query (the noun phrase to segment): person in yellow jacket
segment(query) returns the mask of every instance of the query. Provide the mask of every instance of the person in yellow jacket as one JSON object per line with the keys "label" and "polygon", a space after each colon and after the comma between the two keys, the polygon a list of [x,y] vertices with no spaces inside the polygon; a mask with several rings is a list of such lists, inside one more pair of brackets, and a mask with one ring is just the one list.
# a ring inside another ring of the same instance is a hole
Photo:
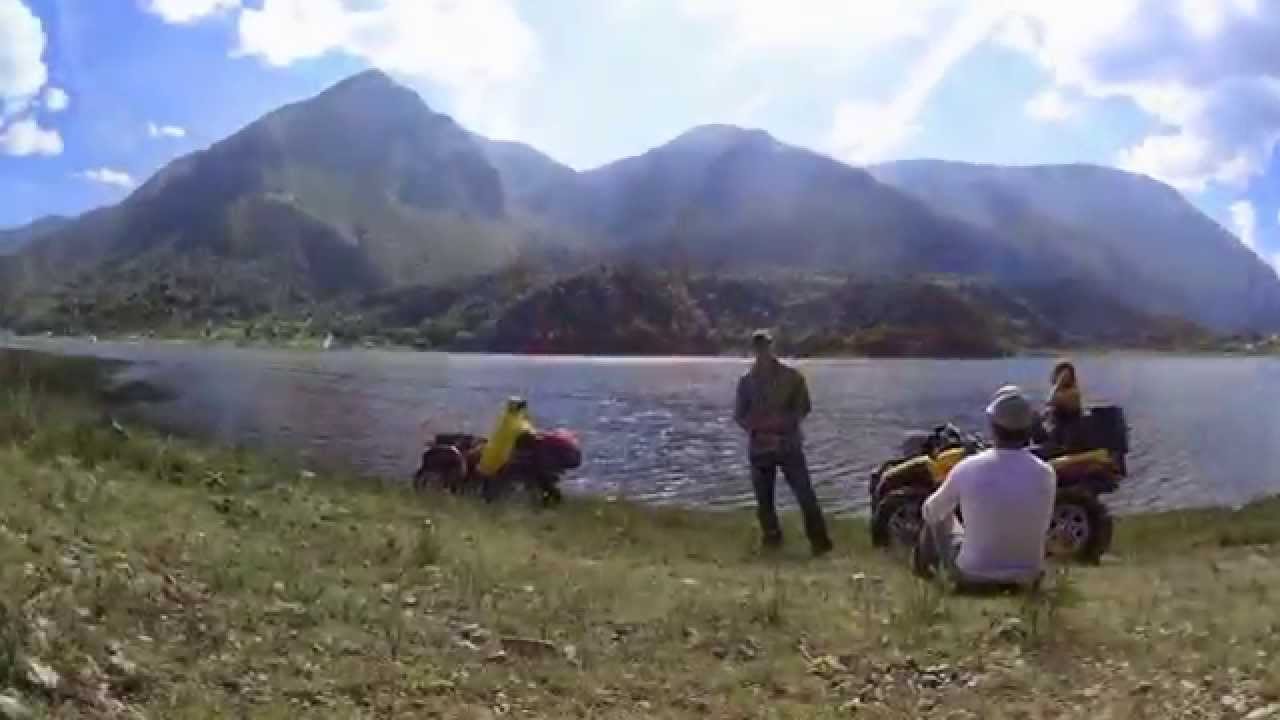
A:
{"label": "person in yellow jacket", "polygon": [[494,428],[482,450],[476,469],[483,476],[494,478],[500,472],[510,459],[518,439],[522,434],[535,432],[529,417],[527,403],[523,398],[513,397],[508,400],[496,423]]}
{"label": "person in yellow jacket", "polygon": [[1078,430],[1083,412],[1083,401],[1081,388],[1073,363],[1065,360],[1056,364],[1051,374],[1052,387],[1047,403],[1048,414],[1051,422],[1050,437],[1055,444],[1066,449],[1076,449]]}

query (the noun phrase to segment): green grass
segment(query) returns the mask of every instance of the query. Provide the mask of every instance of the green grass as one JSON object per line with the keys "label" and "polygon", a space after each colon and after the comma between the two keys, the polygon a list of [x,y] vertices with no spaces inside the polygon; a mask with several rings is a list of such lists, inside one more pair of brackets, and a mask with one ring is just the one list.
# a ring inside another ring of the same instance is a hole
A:
{"label": "green grass", "polygon": [[[1280,699],[1280,617],[1274,611],[1280,587],[1274,532],[1280,505],[1272,500],[1237,511],[1194,511],[1120,519],[1115,556],[1097,568],[1061,567],[1036,598],[958,598],[911,577],[901,562],[869,549],[861,519],[834,521],[838,552],[827,560],[809,560],[797,524],[788,524],[790,545],[780,556],[760,556],[750,513],[699,513],[574,498],[550,513],[516,505],[495,507],[327,474],[304,480],[290,464],[131,430],[126,437],[104,427],[93,407],[59,392],[32,390],[29,370],[23,385],[0,384],[0,686],[56,717],[102,717],[107,707],[136,709],[153,718],[489,718],[493,717],[590,718],[1234,717]],[[65,690],[50,696],[22,682],[23,658],[37,658],[62,674]]]}

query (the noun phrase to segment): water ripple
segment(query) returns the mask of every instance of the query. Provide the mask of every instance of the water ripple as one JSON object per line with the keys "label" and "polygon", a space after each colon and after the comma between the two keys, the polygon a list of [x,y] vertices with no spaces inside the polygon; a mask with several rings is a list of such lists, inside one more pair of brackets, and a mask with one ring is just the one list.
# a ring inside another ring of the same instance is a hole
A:
{"label": "water ripple", "polygon": [[[586,465],[566,482],[572,491],[629,497],[644,501],[730,508],[753,502],[741,434],[730,419],[734,384],[746,365],[737,360],[542,358],[367,352],[301,353],[204,348],[190,345],[81,344],[61,341],[36,344],[58,350],[137,361],[128,374],[176,390],[178,398],[148,411],[148,420],[229,443],[291,449],[315,460],[401,478],[413,470],[425,430],[486,432],[503,399],[516,393],[528,397],[539,426],[575,428],[585,445]],[[1280,489],[1280,362],[1270,360],[1119,356],[1086,357],[1078,362],[1088,395],[1125,405],[1133,429],[1132,477],[1112,500],[1122,512],[1204,504],[1236,504]],[[1015,381],[1037,395],[1044,392],[1049,360],[1022,358],[987,361],[870,360],[802,363],[816,408],[805,429],[816,492],[831,509],[864,511],[868,474],[894,452],[903,433],[947,421],[977,428],[985,398],[997,386]],[[789,493],[782,489],[779,500],[789,506]]]}

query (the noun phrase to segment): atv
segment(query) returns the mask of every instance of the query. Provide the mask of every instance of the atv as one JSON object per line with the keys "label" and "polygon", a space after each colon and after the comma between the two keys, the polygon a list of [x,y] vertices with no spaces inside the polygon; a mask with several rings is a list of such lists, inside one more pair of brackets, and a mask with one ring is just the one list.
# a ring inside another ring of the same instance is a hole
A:
{"label": "atv", "polygon": [[489,477],[476,470],[486,439],[472,435],[459,433],[438,434],[424,451],[420,466],[414,475],[413,486],[418,491],[435,489],[459,495],[478,495],[488,502],[494,502],[507,496],[517,489],[524,489],[535,504],[547,507],[558,505],[563,499],[558,485],[566,471],[580,466],[582,459],[578,440],[568,431],[559,430],[551,432],[526,432],[518,437],[509,460],[495,476]]}
{"label": "atv", "polygon": [[[1094,564],[1110,549],[1114,521],[1100,496],[1115,491],[1127,473],[1128,429],[1122,408],[1111,406],[1093,407],[1081,417],[1076,445],[1063,447],[1044,441],[1030,449],[1055,469],[1058,488],[1046,546],[1050,555]],[[989,447],[980,434],[965,434],[951,424],[936,427],[931,433],[908,436],[899,458],[881,465],[871,476],[871,539],[874,547],[914,547],[922,527],[922,504],[960,461]],[[1046,441],[1045,433],[1037,431],[1037,440]]]}

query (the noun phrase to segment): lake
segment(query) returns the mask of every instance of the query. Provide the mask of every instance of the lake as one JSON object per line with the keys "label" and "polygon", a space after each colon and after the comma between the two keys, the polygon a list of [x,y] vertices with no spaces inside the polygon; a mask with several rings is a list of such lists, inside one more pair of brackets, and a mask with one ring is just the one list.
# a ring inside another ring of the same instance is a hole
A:
{"label": "lake", "polygon": [[[132,361],[124,377],[149,380],[178,394],[174,400],[136,410],[151,424],[225,443],[290,451],[317,465],[342,465],[385,477],[407,478],[415,467],[426,432],[461,430],[486,434],[505,397],[526,395],[537,426],[575,429],[583,443],[587,461],[566,480],[567,490],[654,502],[730,508],[751,502],[742,435],[731,421],[734,384],[747,367],[745,360],[700,358],[560,358],[454,355],[379,351],[295,352],[164,343],[92,343],[68,340],[21,340],[11,345]],[[1210,504],[1233,505],[1280,490],[1280,361],[1272,359],[1116,355],[1076,358],[1087,399],[1124,405],[1132,428],[1131,478],[1109,502],[1121,512]],[[866,509],[868,472],[895,453],[904,433],[950,420],[968,429],[980,429],[982,405],[994,389],[1007,382],[1019,383],[1037,398],[1045,395],[1052,358],[1023,357],[997,360],[812,360],[799,363],[810,382],[815,409],[805,428],[816,489],[829,508],[848,512]]]}

